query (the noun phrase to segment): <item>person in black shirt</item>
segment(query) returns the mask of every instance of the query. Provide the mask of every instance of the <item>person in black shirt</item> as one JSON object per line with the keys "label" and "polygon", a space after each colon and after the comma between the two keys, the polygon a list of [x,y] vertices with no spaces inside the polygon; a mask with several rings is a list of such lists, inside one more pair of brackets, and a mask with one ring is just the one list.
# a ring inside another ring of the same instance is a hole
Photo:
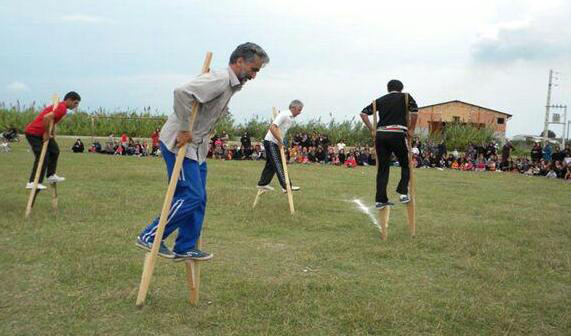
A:
{"label": "person in black shirt", "polygon": [[75,153],[82,153],[84,150],[84,145],[80,139],[78,138],[72,147],[72,151]]}
{"label": "person in black shirt", "polygon": [[[377,188],[375,199],[376,207],[380,209],[394,204],[389,202],[386,190],[388,184],[391,154],[395,153],[401,168],[401,179],[396,190],[400,195],[400,203],[409,203],[408,187],[410,175],[408,155],[408,138],[412,138],[416,124],[418,107],[414,99],[409,94],[408,101],[408,106],[405,107],[405,95],[402,91],[404,85],[398,80],[392,80],[387,83],[388,94],[376,99],[376,107],[377,111],[373,111],[372,104],[367,105],[360,113],[361,118],[374,137],[377,156],[379,160],[376,182]],[[372,126],[368,116],[378,111],[378,121],[377,125]]]}

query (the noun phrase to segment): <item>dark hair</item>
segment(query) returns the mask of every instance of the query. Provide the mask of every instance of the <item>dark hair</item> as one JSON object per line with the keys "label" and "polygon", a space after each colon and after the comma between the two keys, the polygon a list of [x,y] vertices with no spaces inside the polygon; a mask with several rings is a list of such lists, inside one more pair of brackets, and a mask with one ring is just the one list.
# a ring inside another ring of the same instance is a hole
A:
{"label": "dark hair", "polygon": [[260,57],[264,65],[269,63],[269,57],[266,53],[261,47],[254,43],[250,42],[246,42],[238,46],[232,53],[230,57],[229,64],[235,64],[239,58],[243,58],[246,62],[250,63],[254,61],[255,57],[256,56]]}
{"label": "dark hair", "polygon": [[81,97],[80,96],[77,92],[73,91],[69,91],[64,97],[64,101],[70,99],[68,100],[77,101],[81,101]]}
{"label": "dark hair", "polygon": [[396,91],[401,92],[403,89],[403,84],[401,81],[394,79],[392,80],[390,80],[387,85],[387,89],[389,92],[394,91]]}

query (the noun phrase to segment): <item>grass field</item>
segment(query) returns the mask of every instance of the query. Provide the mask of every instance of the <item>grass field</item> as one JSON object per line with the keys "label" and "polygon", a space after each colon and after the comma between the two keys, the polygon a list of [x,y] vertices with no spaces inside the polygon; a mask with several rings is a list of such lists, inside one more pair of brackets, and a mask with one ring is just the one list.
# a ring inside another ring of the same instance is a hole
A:
{"label": "grass field", "polygon": [[[22,220],[28,193],[23,189],[33,160],[25,143],[19,143],[11,153],[0,153],[1,176],[0,335],[461,335],[570,335],[571,327],[571,185],[552,180],[499,173],[470,173],[417,169],[417,239],[409,238],[404,206],[393,208],[388,241],[383,241],[371,220],[350,201],[357,198],[372,206],[374,187],[374,167],[351,169],[319,166],[290,166],[290,177],[304,189],[294,195],[297,213],[290,217],[286,196],[276,192],[264,195],[257,209],[251,208],[262,163],[209,161],[208,206],[203,235],[206,250],[214,253],[216,258],[202,266],[201,299],[197,306],[188,305],[184,266],[159,259],[145,308],[141,310],[134,309],[144,254],[133,245],[138,232],[159,212],[167,185],[162,159],[74,154],[63,148],[58,173],[68,179],[59,186],[60,206],[56,213],[50,208],[50,193],[41,192],[29,221]],[[391,189],[395,188],[399,170],[392,170]]]}

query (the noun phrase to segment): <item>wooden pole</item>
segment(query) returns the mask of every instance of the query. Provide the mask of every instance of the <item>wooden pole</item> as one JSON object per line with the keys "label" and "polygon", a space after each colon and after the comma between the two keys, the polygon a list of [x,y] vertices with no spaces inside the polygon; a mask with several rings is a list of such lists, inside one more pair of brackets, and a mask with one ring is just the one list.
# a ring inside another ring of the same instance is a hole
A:
{"label": "wooden pole", "polygon": [[52,208],[55,210],[57,210],[58,204],[58,196],[57,187],[57,183],[51,183],[52,193],[52,202],[51,200]]}
{"label": "wooden pole", "polygon": [[266,190],[258,190],[253,204],[252,208],[255,208],[258,202],[260,197],[265,191]]}
{"label": "wooden pole", "polygon": [[[381,239],[385,241],[388,237],[388,226],[390,215],[390,208],[391,207],[387,206],[379,210],[379,221],[381,228]],[[373,146],[375,150],[376,158],[376,163],[377,173],[378,175],[379,160],[379,156],[376,150],[376,132],[378,127],[377,124],[378,121],[377,114],[376,100],[372,100],[373,118],[373,128],[374,130],[372,134],[373,142]]]}
{"label": "wooden pole", "polygon": [[[187,146],[186,145],[179,148],[175,163],[163,205],[153,244],[151,251],[146,254],[142,276],[137,298],[136,305],[141,308],[144,304],[152,276],[159,249],[166,224],[169,211],[179,177],[183,161],[186,154],[186,150]],[[192,131],[197,112],[200,104],[195,100],[192,105],[190,120],[190,131]],[[205,73],[209,71],[212,56],[212,52],[207,52],[202,69],[202,73]]]}
{"label": "wooden pole", "polygon": [[[407,141],[409,161],[410,178],[409,181],[409,190],[410,200],[407,206],[408,217],[408,221],[411,237],[415,237],[416,232],[415,199],[415,180],[414,171],[415,167],[413,163],[412,146],[412,136],[409,135]],[[405,93],[405,111],[407,111],[407,115],[409,115],[408,111],[409,105],[409,97],[408,93]],[[410,115],[408,119],[410,120]],[[409,124],[410,127],[410,121]]]}
{"label": "wooden pole", "polygon": [[[282,144],[279,145],[280,154],[282,161],[282,163],[286,185],[286,189],[289,203],[290,213],[293,215],[295,212],[293,200],[293,196],[291,188],[291,184],[289,178],[285,153],[283,145],[283,135],[279,134],[282,139]],[[277,111],[275,107],[272,108],[272,112],[274,119],[277,115]]]}
{"label": "wooden pole", "polygon": [[[29,197],[27,205],[25,214],[25,218],[28,218],[30,214],[36,198],[37,194],[40,191],[37,189],[40,177],[43,167],[45,157],[49,141],[49,137],[48,140],[43,142],[39,160],[36,170],[34,180],[34,184]],[[57,107],[59,103],[59,97],[54,94],[53,99],[52,112],[54,112]],[[51,135],[52,129],[54,126],[53,120],[49,123],[48,134]]]}

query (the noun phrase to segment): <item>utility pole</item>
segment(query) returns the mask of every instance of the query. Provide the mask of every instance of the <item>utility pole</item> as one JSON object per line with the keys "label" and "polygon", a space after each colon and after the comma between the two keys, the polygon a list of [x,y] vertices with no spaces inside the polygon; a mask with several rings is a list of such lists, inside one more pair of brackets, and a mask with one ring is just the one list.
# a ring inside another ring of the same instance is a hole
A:
{"label": "utility pole", "polygon": [[[564,110],[563,121],[559,118],[559,114],[553,114],[553,119],[552,121],[548,121],[547,125],[554,124],[558,124],[563,125],[562,136],[562,147],[565,148],[566,137],[568,136],[568,132],[566,129],[567,123],[568,125],[567,116],[567,105],[563,105],[557,104],[556,105],[552,105],[548,106],[548,108],[553,109],[562,109]],[[555,116],[558,116],[558,118],[555,118]]]}
{"label": "utility pole", "polygon": [[[569,122],[567,118],[567,105],[564,105],[564,114],[563,127],[562,144],[562,148],[560,149],[565,150],[566,140],[569,135],[568,132],[569,132],[568,128],[568,124]],[[567,125],[567,129],[566,127]]]}
{"label": "utility pole", "polygon": [[549,121],[549,115],[551,104],[551,91],[553,83],[552,84],[553,76],[553,70],[550,69],[549,74],[549,78],[547,96],[545,119],[543,137],[543,145],[544,143],[544,146],[548,139]]}

